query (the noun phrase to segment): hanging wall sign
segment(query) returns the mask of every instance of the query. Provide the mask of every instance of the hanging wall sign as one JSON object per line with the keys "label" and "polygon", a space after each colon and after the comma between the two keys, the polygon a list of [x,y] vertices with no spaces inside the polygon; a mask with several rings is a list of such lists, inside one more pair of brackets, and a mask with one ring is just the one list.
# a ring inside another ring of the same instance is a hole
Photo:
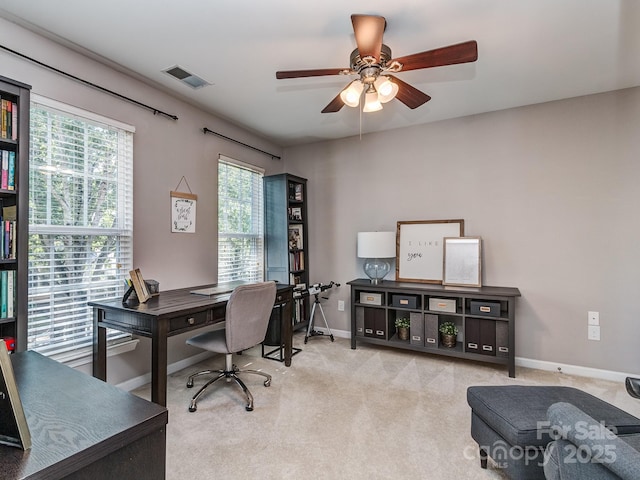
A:
{"label": "hanging wall sign", "polygon": [[196,221],[196,211],[197,195],[192,193],[184,175],[176,188],[176,191],[184,179],[190,193],[175,191],[170,191],[171,205],[171,231],[179,233],[195,233]]}

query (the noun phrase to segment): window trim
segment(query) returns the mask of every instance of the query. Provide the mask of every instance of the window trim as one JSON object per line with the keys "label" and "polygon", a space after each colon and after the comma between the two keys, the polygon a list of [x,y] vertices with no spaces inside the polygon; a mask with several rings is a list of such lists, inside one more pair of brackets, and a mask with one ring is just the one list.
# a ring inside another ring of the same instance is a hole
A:
{"label": "window trim", "polygon": [[[75,117],[84,122],[103,124],[131,135],[130,167],[133,171],[133,136],[136,130],[134,126],[109,117],[37,94],[32,93],[30,97],[30,108],[36,105],[63,113],[69,117]],[[133,222],[133,201],[131,197],[131,212],[130,229],[114,228],[102,228],[98,230],[91,227],[82,227],[51,225],[29,225],[29,234],[50,234],[95,235],[120,236],[127,235],[131,237],[131,248],[133,248],[134,227]],[[60,362],[74,367],[83,365],[91,362],[93,347],[89,345],[67,350],[52,351],[44,354]],[[122,332],[115,338],[109,338],[107,345],[107,355],[111,356],[135,350],[140,340],[134,337],[129,333]],[[118,183],[122,180],[121,175],[126,174],[118,169]],[[127,207],[119,205],[119,209]],[[132,197],[132,192],[126,195]]]}
{"label": "window trim", "polygon": [[[220,202],[220,178],[218,174],[220,169],[220,164],[223,163],[242,169],[244,169],[254,174],[260,175],[263,179],[265,175],[265,168],[244,162],[219,153],[216,165],[216,188],[217,202]],[[264,230],[264,192],[263,192],[261,217],[262,225],[262,231],[260,235],[262,247],[262,271],[259,276],[263,280],[265,275],[264,268],[264,260],[266,236]],[[220,281],[220,229],[220,219],[218,216],[217,221],[217,237],[216,241],[218,270],[217,275],[217,281],[223,283],[226,281]],[[255,238],[256,234],[236,234],[233,238]],[[216,212],[219,212],[220,205],[218,204]]]}
{"label": "window trim", "polygon": [[32,92],[30,99],[31,103],[36,103],[48,107],[89,120],[106,124],[127,131],[131,133],[135,133],[135,127],[115,119],[105,116],[64,103]]}

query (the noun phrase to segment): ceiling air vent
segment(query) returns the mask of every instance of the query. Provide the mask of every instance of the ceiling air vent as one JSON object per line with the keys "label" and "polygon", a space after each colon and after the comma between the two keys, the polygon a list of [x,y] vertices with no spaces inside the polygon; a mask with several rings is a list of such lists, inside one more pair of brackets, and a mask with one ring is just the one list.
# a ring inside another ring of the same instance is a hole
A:
{"label": "ceiling air vent", "polygon": [[188,72],[179,66],[176,65],[163,71],[186,84],[192,88],[196,89],[212,84],[197,76]]}

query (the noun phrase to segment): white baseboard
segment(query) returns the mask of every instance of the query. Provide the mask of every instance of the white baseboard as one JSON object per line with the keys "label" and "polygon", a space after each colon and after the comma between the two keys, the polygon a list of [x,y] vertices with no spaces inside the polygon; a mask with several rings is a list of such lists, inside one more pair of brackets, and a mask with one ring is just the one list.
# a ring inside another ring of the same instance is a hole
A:
{"label": "white baseboard", "polygon": [[[626,373],[580,366],[539,360],[516,357],[516,366],[575,375],[584,377],[602,379],[617,382],[624,382],[625,378],[629,376],[634,377],[640,376],[639,374]],[[214,355],[209,352],[203,352],[171,364],[168,367],[168,375],[200,362]],[[116,386],[126,391],[131,391],[136,389],[151,382],[151,374],[150,373],[130,379]],[[351,331],[331,329],[334,337],[343,338],[351,338]],[[314,328],[328,336],[329,332],[326,328]]]}
{"label": "white baseboard", "polygon": [[[190,357],[180,360],[167,366],[167,373],[171,374],[190,366],[198,363],[214,355],[213,353],[205,351]],[[131,379],[116,385],[119,388],[126,391],[131,391],[136,389],[151,382],[151,372]]]}
{"label": "white baseboard", "polygon": [[567,364],[539,360],[516,357],[515,362],[517,366],[574,375],[585,377],[601,379],[617,382],[624,382],[626,377],[630,376],[635,378],[638,374],[619,372],[594,368]]}
{"label": "white baseboard", "polygon": [[[626,377],[640,377],[639,373],[629,373],[606,370],[575,365],[560,363],[531,359],[520,357],[516,357],[515,362],[517,366],[554,372],[559,372],[567,374],[591,378],[602,379],[617,382],[624,382]],[[352,332],[332,329],[333,336],[343,338],[350,338]],[[325,334],[329,334],[326,328],[316,328],[316,330],[321,331]]]}

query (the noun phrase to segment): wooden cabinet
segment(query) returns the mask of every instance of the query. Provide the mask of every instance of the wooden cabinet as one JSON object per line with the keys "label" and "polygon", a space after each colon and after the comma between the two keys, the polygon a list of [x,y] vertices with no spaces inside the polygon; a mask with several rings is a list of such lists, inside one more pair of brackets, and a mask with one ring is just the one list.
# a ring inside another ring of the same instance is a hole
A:
{"label": "wooden cabinet", "polygon": [[0,240],[0,337],[14,339],[15,351],[25,351],[27,346],[27,296],[28,274],[28,219],[29,133],[30,86],[0,76],[0,98],[2,102],[2,126],[0,132],[0,147],[2,163],[2,182],[0,186],[0,215],[2,216]]}
{"label": "wooden cabinet", "polygon": [[[303,290],[309,287],[309,242],[307,210],[307,180],[287,173],[264,177],[265,215],[265,279],[292,285]],[[310,310],[308,295],[301,298],[296,298],[293,308],[293,317],[294,329],[305,328],[308,323]]]}
{"label": "wooden cabinet", "polygon": [[[500,287],[460,288],[438,285],[388,281],[375,285],[368,279],[358,279],[347,283],[351,286],[351,347],[355,350],[357,342],[371,343],[422,352],[506,365],[510,377],[515,377],[515,299],[520,296],[519,289],[511,287]],[[452,347],[445,346],[441,341],[438,329],[445,322],[452,322],[458,329],[456,345]],[[397,318],[407,318],[410,322],[409,340],[398,339],[395,323]]]}

